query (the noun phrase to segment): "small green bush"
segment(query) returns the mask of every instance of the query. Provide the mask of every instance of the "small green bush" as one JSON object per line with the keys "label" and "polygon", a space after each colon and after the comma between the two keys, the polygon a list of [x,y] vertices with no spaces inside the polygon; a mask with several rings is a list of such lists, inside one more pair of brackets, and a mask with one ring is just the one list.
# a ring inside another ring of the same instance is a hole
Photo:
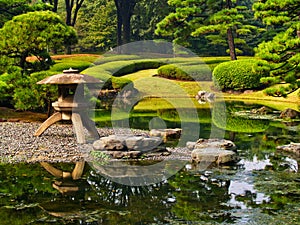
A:
{"label": "small green bush", "polygon": [[266,88],[264,91],[265,94],[267,95],[279,97],[285,97],[287,96],[286,89],[287,88],[282,87],[276,88],[278,87],[269,87],[271,88]]}
{"label": "small green bush", "polygon": [[197,65],[186,65],[178,67],[178,66],[170,64],[171,65],[166,65],[159,67],[158,72],[158,76],[167,78],[172,79],[182,80],[195,81],[193,80],[200,81],[207,81],[211,80],[211,72],[209,68],[203,64]]}
{"label": "small green bush", "polygon": [[50,71],[54,71],[61,72],[70,68],[76,69],[80,72],[92,66],[93,64],[89,62],[81,61],[71,61],[67,62],[63,62],[54,64],[50,69]]}
{"label": "small green bush", "polygon": [[244,59],[240,60],[237,60],[226,62],[220,64],[214,69],[213,74],[213,79],[214,85],[222,90],[235,90],[256,89],[262,87],[262,84],[260,83],[260,79],[265,76],[269,75],[270,68],[266,61],[254,59]]}
{"label": "small green bush", "polygon": [[133,85],[132,81],[128,79],[124,78],[116,77],[112,76],[111,82],[112,80],[112,85],[113,89],[121,90],[122,89],[126,86],[130,84]]}
{"label": "small green bush", "polygon": [[178,67],[173,65],[164,65],[159,68],[157,72],[158,72],[158,76],[171,79],[179,79],[181,77],[187,77],[188,75]]}
{"label": "small green bush", "polygon": [[269,86],[280,83],[281,79],[280,81],[280,77],[263,77],[259,80],[261,81],[259,82],[265,86]]}
{"label": "small green bush", "polygon": [[39,110],[46,111],[48,105],[52,101],[56,100],[58,91],[56,85],[45,85],[35,84],[39,81],[45,78],[56,74],[55,72],[47,71],[36,72],[31,74],[25,78],[21,79],[16,87],[14,91],[13,98],[14,108],[21,110]]}

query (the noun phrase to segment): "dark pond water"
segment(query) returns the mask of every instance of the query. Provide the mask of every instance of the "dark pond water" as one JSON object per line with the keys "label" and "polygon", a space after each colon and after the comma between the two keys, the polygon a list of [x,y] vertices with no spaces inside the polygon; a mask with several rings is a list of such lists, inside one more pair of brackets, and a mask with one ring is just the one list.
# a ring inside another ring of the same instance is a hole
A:
{"label": "dark pond water", "polygon": [[[300,142],[300,122],[284,122],[272,117],[249,119],[249,117],[235,116],[236,111],[245,112],[260,105],[235,104],[227,104],[225,138],[233,140],[238,147],[238,151],[241,161],[235,165],[201,168],[188,163],[177,173],[167,180],[153,185],[136,187],[127,186],[116,183],[99,175],[87,162],[81,179],[76,180],[56,178],[45,170],[40,164],[0,164],[0,224],[300,224],[300,176],[298,170],[300,159],[294,155],[290,155],[276,150],[276,146],[293,142]],[[180,124],[175,111],[163,109],[144,112],[134,112],[130,121],[131,127],[144,128],[148,126],[153,117],[159,116],[170,127],[178,127]],[[211,113],[210,109],[198,109],[200,124],[200,137],[206,138],[211,136],[211,128],[217,133],[222,131],[224,118],[219,116],[218,109]],[[73,171],[74,165],[69,164],[56,164],[55,167],[63,171]],[[108,121],[98,121],[99,125],[108,125]],[[63,195],[59,190],[72,190]]]}

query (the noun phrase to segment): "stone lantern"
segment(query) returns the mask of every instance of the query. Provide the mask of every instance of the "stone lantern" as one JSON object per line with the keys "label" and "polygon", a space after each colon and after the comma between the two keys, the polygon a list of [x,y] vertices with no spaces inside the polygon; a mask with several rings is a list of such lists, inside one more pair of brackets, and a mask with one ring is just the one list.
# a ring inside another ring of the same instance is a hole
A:
{"label": "stone lantern", "polygon": [[64,120],[71,120],[74,127],[77,138],[77,142],[81,144],[85,143],[84,126],[94,138],[99,138],[99,135],[94,124],[90,119],[87,114],[87,109],[89,108],[89,104],[84,101],[84,85],[99,84],[103,82],[91,76],[81,74],[76,70],[71,68],[68,70],[64,70],[62,74],[59,74],[48,77],[38,82],[37,84],[56,84],[58,87],[58,94],[59,96],[57,101],[52,103],[52,105],[56,112],[45,121],[37,130],[34,135],[39,136],[49,127],[53,124],[59,121]]}

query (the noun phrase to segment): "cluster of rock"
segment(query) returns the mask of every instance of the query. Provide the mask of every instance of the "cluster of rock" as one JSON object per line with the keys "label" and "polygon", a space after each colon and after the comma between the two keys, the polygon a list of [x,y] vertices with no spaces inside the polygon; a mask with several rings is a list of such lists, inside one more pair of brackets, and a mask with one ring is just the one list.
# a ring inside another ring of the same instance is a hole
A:
{"label": "cluster of rock", "polygon": [[117,159],[124,158],[131,158],[135,159],[146,153],[153,152],[167,152],[166,148],[163,146],[163,142],[162,138],[158,137],[135,136],[133,135],[108,135],[110,136],[100,138],[93,143],[93,149],[97,151],[102,151],[107,154]]}
{"label": "cluster of rock", "polygon": [[[279,118],[284,119],[299,119],[300,117],[300,112],[297,111],[293,109],[289,108],[288,108],[280,112],[279,110],[280,116],[279,114]],[[278,112],[268,107],[264,106],[263,106],[260,108],[256,109],[252,109],[250,112],[250,113],[260,115],[277,114]]]}
{"label": "cluster of rock", "polygon": [[[131,159],[135,159],[148,154],[158,153],[163,157],[172,153],[165,148],[165,142],[175,138],[179,138],[181,134],[181,129],[155,129],[150,131],[150,136],[119,135],[112,135],[100,138],[93,143],[93,147],[94,151],[100,151],[111,156],[112,157],[118,159],[124,158]],[[191,161],[198,164],[201,163],[218,164],[216,165],[230,163],[238,161],[238,157],[235,151],[237,146],[231,141],[223,139],[200,139],[195,142],[187,142],[186,147],[187,153],[191,155]]]}
{"label": "cluster of rock", "polygon": [[216,94],[205,91],[199,91],[195,97],[201,105],[202,104],[203,104],[207,102],[211,103],[212,102],[215,100],[215,95]]}

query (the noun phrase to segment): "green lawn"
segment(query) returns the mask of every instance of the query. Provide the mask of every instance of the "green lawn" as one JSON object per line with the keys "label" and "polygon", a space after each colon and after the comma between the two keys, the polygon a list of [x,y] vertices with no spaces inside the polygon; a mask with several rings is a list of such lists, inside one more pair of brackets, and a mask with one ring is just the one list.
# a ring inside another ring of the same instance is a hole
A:
{"label": "green lawn", "polygon": [[[155,76],[157,73],[157,69],[144,69],[121,76],[134,82],[135,87],[146,96],[161,98],[183,98],[188,96],[193,98],[199,90],[204,90],[216,93],[219,98],[223,98],[226,100],[240,100],[250,102],[254,102],[259,104],[263,104],[276,109],[281,110],[288,107],[299,110],[299,99],[298,94],[299,90],[289,95],[285,98],[281,97],[276,97],[266,96],[263,92],[263,90],[243,93],[226,93],[216,92],[211,81],[203,81],[199,82],[187,81],[179,81],[162,78]],[[105,80],[112,76],[114,72],[119,70],[123,65],[127,66],[132,63],[139,62],[143,60],[149,61],[155,60],[178,65],[189,68],[196,65],[208,67],[212,70],[220,63],[231,60],[229,57],[192,57],[188,58],[180,57],[172,58],[142,59],[137,56],[115,55],[107,57],[91,56],[79,56],[63,59],[60,61],[66,63],[68,62],[77,61],[93,62],[91,61],[95,59],[98,66],[91,67],[82,72]],[[252,58],[250,57],[239,57],[239,59],[243,58]],[[182,101],[180,104],[186,105]]]}

